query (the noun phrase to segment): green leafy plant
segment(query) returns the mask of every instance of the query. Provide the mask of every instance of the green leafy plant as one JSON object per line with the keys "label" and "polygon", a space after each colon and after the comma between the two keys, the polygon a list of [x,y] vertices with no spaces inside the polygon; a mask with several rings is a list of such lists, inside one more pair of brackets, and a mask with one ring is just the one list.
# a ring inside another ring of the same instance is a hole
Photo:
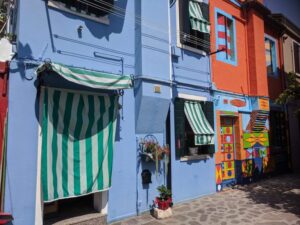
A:
{"label": "green leafy plant", "polygon": [[[291,72],[292,73],[287,74],[286,79],[287,88],[282,92],[276,100],[276,103],[281,105],[291,103],[296,101],[300,99],[300,79],[296,74]],[[300,115],[300,108],[297,108],[295,112],[296,113],[299,115]]]}
{"label": "green leafy plant", "polygon": [[172,195],[171,190],[166,187],[165,185],[160,185],[162,186],[158,186],[157,189],[159,192],[159,198],[162,200],[167,200],[172,197]]}

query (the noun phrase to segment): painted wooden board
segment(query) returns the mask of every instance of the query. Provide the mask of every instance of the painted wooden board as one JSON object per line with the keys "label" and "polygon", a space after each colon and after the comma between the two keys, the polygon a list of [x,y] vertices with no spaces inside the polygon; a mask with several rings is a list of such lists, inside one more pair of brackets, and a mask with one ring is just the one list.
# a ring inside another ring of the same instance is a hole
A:
{"label": "painted wooden board", "polygon": [[253,168],[253,161],[251,160],[244,160],[242,163],[242,173],[243,177],[251,177],[253,173],[252,174]]}
{"label": "painted wooden board", "polygon": [[221,164],[217,164],[216,167],[216,184],[221,184],[222,182],[222,165]]}
{"label": "painted wooden board", "polygon": [[250,148],[254,146],[268,147],[269,145],[269,139],[267,131],[262,133],[244,133],[243,136],[244,148]]}

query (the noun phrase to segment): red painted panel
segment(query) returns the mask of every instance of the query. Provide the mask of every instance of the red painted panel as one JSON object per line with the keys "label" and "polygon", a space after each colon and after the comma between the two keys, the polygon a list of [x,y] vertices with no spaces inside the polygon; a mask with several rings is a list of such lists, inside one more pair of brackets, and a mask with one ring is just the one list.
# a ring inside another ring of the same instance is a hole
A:
{"label": "red painted panel", "polygon": [[230,101],[230,104],[237,107],[242,107],[246,106],[246,102],[238,99],[234,99]]}

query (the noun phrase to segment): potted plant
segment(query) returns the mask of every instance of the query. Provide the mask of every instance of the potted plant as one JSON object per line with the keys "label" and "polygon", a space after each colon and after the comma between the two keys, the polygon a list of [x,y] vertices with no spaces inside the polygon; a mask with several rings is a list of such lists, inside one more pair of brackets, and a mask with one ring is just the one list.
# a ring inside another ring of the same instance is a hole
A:
{"label": "potted plant", "polygon": [[142,143],[143,145],[142,150],[142,154],[146,156],[145,161],[149,162],[150,161],[158,161],[163,159],[165,155],[168,155],[169,153],[169,145],[161,146],[155,141],[151,140],[147,141],[147,140]]}
{"label": "potted plant", "polygon": [[172,199],[172,195],[171,190],[170,190],[164,185],[162,185],[157,188],[157,189],[159,192],[159,197],[156,197],[155,204],[156,204],[158,209],[162,210],[166,210],[173,205]]}

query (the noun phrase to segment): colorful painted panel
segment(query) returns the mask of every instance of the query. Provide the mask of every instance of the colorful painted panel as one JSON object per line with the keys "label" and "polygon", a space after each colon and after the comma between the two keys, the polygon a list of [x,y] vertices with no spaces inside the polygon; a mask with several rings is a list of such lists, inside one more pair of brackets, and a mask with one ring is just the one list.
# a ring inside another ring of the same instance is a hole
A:
{"label": "colorful painted panel", "polygon": [[234,154],[232,153],[223,153],[224,159],[223,157],[223,161],[230,161],[234,160]]}
{"label": "colorful painted panel", "polygon": [[223,164],[223,170],[230,170],[235,168],[235,162],[233,161],[226,161],[228,162],[223,162],[222,166]]}
{"label": "colorful painted panel", "polygon": [[243,136],[244,148],[250,148],[254,146],[255,147],[267,147],[269,146],[269,142],[268,133],[264,132],[265,133],[244,133]]}
{"label": "colorful painted panel", "polygon": [[265,157],[263,159],[263,173],[267,173],[271,172],[275,170],[275,160],[271,158]]}
{"label": "colorful painted panel", "polygon": [[249,123],[247,127],[247,130],[252,132],[253,133],[258,133],[263,132],[266,128],[266,122],[268,118],[269,113],[268,111],[256,110],[251,113],[251,115]]}
{"label": "colorful painted panel", "polygon": [[223,171],[223,180],[234,179],[235,177],[235,170],[233,169],[229,169],[231,170],[227,170]]}
{"label": "colorful painted panel", "polygon": [[267,148],[266,147],[263,147],[259,148],[259,157],[264,158],[262,157],[267,157]]}
{"label": "colorful painted panel", "polygon": [[232,134],[233,132],[231,131],[233,131],[232,127],[223,127],[222,126],[221,131],[223,135],[228,134]]}
{"label": "colorful painted panel", "polygon": [[221,164],[217,164],[216,167],[216,184],[221,184],[222,182],[222,165]]}
{"label": "colorful painted panel", "polygon": [[222,144],[221,149],[222,152],[229,153],[233,153],[234,152],[234,148],[233,144]]}
{"label": "colorful painted panel", "polygon": [[227,144],[233,144],[234,143],[234,139],[232,134],[223,134],[222,137],[222,143]]}
{"label": "colorful painted panel", "polygon": [[252,159],[253,157],[253,149],[251,148],[249,148],[245,150],[246,152],[246,159]]}
{"label": "colorful painted panel", "polygon": [[252,151],[253,158],[257,158],[260,157],[260,148],[259,147],[255,147],[254,149],[253,147],[253,153]]}
{"label": "colorful painted panel", "polygon": [[260,110],[269,111],[270,109],[269,105],[269,101],[270,100],[261,98],[259,99],[258,100],[258,106]]}
{"label": "colorful painted panel", "polygon": [[248,177],[252,176],[253,167],[253,163],[252,160],[244,160],[242,163],[242,176],[244,177]]}

